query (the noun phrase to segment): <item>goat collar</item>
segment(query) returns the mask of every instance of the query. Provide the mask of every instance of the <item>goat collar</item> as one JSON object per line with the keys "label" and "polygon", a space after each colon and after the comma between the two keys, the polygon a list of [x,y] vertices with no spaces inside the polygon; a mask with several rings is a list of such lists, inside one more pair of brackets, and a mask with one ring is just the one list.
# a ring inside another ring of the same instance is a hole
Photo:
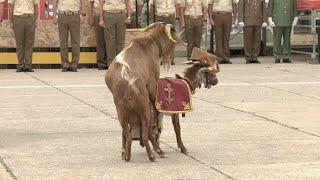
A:
{"label": "goat collar", "polygon": [[183,77],[177,74],[176,73],[176,78],[179,79],[185,80],[190,88],[192,94],[195,94],[195,88],[194,90],[192,84],[189,79]]}
{"label": "goat collar", "polygon": [[162,47],[160,42],[159,39],[155,38],[153,38],[153,39],[157,46],[159,51],[159,58],[161,58],[163,54]]}

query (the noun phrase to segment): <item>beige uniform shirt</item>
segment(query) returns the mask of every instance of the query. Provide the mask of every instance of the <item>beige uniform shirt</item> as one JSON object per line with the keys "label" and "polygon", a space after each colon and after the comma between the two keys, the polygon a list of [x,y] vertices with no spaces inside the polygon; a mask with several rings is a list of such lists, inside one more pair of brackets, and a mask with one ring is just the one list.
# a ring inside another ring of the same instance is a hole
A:
{"label": "beige uniform shirt", "polygon": [[[136,0],[130,0],[131,4],[131,13],[136,12]],[[137,0],[137,2],[138,6],[142,6],[143,4],[143,0]]]}
{"label": "beige uniform shirt", "polygon": [[232,4],[235,3],[236,5],[237,1],[235,0],[209,0],[209,4],[212,4],[213,6],[213,12],[225,11],[226,12],[232,12],[233,9]]}
{"label": "beige uniform shirt", "polygon": [[201,9],[209,7],[208,6],[208,1],[206,0],[181,0],[181,6],[184,7],[185,7],[185,15],[187,15],[198,16],[203,15],[203,10]]}
{"label": "beige uniform shirt", "polygon": [[160,15],[160,16],[168,14],[175,14],[175,6],[178,4],[180,4],[180,0],[151,0],[149,1],[150,5],[154,5],[155,4],[156,11],[156,15]]}
{"label": "beige uniform shirt", "polygon": [[80,10],[80,5],[81,1],[79,0],[59,0],[58,7],[59,11],[69,11],[76,12]]}
{"label": "beige uniform shirt", "polygon": [[103,10],[106,11],[121,11],[121,10],[125,11],[126,9],[125,0],[105,0],[105,2],[103,6]]}
{"label": "beige uniform shirt", "polygon": [[9,4],[13,4],[14,6],[13,15],[17,15],[20,16],[18,15],[29,14],[33,14],[34,12],[34,5],[39,3],[38,0],[9,0],[8,2]]}
{"label": "beige uniform shirt", "polygon": [[89,3],[92,3],[93,1],[93,11],[94,13],[98,13],[99,15],[99,0],[89,0]]}

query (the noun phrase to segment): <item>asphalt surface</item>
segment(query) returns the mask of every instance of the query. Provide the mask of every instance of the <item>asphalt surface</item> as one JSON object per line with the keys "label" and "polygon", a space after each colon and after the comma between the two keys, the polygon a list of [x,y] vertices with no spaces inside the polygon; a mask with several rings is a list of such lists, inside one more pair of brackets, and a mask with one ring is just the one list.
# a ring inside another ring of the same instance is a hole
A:
{"label": "asphalt surface", "polygon": [[[62,73],[57,69],[36,69],[34,73],[17,73],[13,70],[0,70],[0,179],[69,179],[207,179],[320,179],[320,65],[312,65],[302,61],[305,57],[293,58],[295,64],[274,64],[272,58],[261,58],[262,64],[245,65],[243,59],[236,58],[233,65],[221,65],[221,71],[218,75],[219,84],[211,89],[199,89],[193,97],[194,111],[181,119],[182,137],[189,154],[185,155],[178,151],[170,118],[165,118],[161,146],[166,153],[166,158],[157,158],[155,163],[149,162],[145,150],[139,146],[138,142],[133,143],[131,161],[127,163],[121,160],[121,130],[111,95],[104,83],[104,72],[93,69],[80,69],[78,73]],[[187,66],[180,63],[184,60],[179,58],[169,72],[162,72],[162,76],[171,76],[175,73],[181,73]]]}

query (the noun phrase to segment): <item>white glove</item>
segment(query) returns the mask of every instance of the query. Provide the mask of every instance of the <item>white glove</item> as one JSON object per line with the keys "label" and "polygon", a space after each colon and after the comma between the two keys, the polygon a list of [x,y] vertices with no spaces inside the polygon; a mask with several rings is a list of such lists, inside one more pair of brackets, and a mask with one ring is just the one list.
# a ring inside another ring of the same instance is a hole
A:
{"label": "white glove", "polygon": [[272,17],[269,17],[268,20],[269,26],[274,27],[275,27],[275,23],[273,22]]}
{"label": "white glove", "polygon": [[267,27],[267,23],[265,22],[263,22],[262,25],[262,27]]}
{"label": "white glove", "polygon": [[244,22],[239,22],[239,26],[242,27],[246,26],[245,25]]}
{"label": "white glove", "polygon": [[297,25],[298,21],[298,17],[295,17],[292,24],[293,27]]}

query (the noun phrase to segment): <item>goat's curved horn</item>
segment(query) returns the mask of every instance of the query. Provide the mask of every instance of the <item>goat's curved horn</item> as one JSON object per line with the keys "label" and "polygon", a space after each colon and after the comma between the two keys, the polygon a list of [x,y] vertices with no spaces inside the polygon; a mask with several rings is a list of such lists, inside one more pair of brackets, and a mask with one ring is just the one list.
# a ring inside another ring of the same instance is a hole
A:
{"label": "goat's curved horn", "polygon": [[167,36],[169,39],[170,40],[175,43],[177,42],[177,41],[173,39],[171,33],[171,29],[174,28],[173,25],[169,24],[167,24],[165,28],[165,32]]}
{"label": "goat's curved horn", "polygon": [[215,67],[212,66],[208,67],[208,71],[211,72],[216,73],[220,72],[220,68],[219,63],[215,63]]}
{"label": "goat's curved horn", "polygon": [[198,60],[196,60],[192,59],[194,60],[190,60],[183,63],[184,64],[190,64],[188,65],[193,64],[195,65],[198,64],[202,63]]}
{"label": "goat's curved horn", "polygon": [[140,32],[146,32],[153,28],[158,24],[164,24],[164,22],[155,22],[151,24],[144,28],[140,29]]}

